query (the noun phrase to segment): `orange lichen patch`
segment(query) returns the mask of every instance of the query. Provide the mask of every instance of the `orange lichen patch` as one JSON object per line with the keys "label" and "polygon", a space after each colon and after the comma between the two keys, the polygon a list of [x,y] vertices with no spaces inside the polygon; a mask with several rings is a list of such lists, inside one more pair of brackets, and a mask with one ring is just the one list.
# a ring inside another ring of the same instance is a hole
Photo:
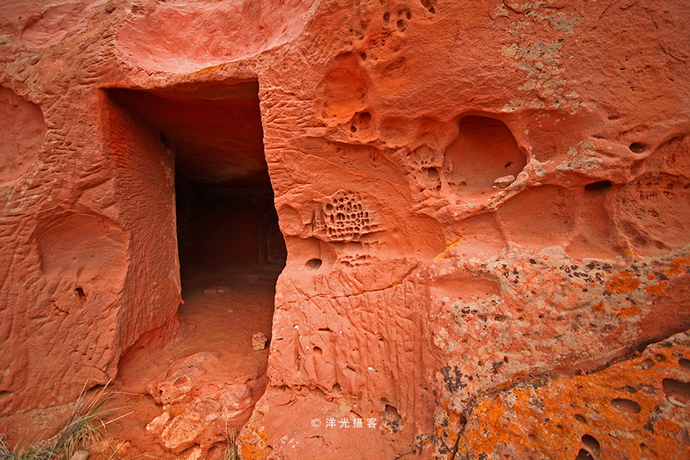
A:
{"label": "orange lichen patch", "polygon": [[[459,441],[460,453],[469,459],[500,457],[502,453],[512,452],[511,458],[576,458],[690,458],[690,446],[686,439],[686,428],[690,422],[690,409],[682,401],[688,376],[682,365],[690,356],[690,333],[681,333],[665,341],[650,346],[637,358],[617,364],[595,374],[551,378],[517,385],[480,402],[472,412]],[[577,457],[583,449],[590,454],[586,457]]]}
{"label": "orange lichen patch", "polygon": [[622,318],[629,318],[640,315],[640,311],[636,304],[632,304],[627,306],[623,307],[618,310],[614,310],[615,314]]}
{"label": "orange lichen patch", "polygon": [[663,280],[661,283],[654,285],[647,286],[645,287],[645,291],[650,294],[658,296],[665,296],[666,294],[666,284]]}
{"label": "orange lichen patch", "polygon": [[605,309],[604,304],[605,303],[601,302],[597,304],[593,306],[592,305],[592,310],[598,313],[605,313]]}
{"label": "orange lichen patch", "polygon": [[447,242],[446,245],[445,249],[446,251],[454,247],[455,247],[461,242],[462,238],[463,237],[457,237]]}
{"label": "orange lichen patch", "polygon": [[629,257],[638,257],[638,254],[633,251],[633,250],[628,248],[629,249],[625,249],[623,256],[626,258]]}
{"label": "orange lichen patch", "polygon": [[449,250],[459,245],[462,239],[462,237],[457,237],[446,242],[445,247],[443,252],[437,255],[434,259],[435,260],[440,260],[444,258]]}
{"label": "orange lichen patch", "polygon": [[654,274],[650,273],[647,275],[647,279],[651,281],[657,279],[657,278]]}
{"label": "orange lichen patch", "polygon": [[683,271],[683,267],[690,264],[690,259],[686,257],[681,257],[674,259],[671,263],[669,267],[664,273],[667,276],[681,275]]}
{"label": "orange lichen patch", "polygon": [[241,444],[242,458],[246,460],[254,460],[265,459],[269,453],[268,440],[265,431],[258,431],[252,426],[250,430],[243,432],[244,435],[239,440]]}
{"label": "orange lichen patch", "polygon": [[623,294],[631,292],[637,289],[641,282],[640,280],[631,273],[627,271],[623,271],[611,277],[611,281],[607,284],[606,289],[612,292],[623,293]]}

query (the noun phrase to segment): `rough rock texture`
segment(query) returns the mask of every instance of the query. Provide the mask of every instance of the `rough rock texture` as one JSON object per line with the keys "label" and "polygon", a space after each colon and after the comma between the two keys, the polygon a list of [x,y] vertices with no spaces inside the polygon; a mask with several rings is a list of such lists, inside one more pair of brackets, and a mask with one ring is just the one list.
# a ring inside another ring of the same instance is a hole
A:
{"label": "rough rock texture", "polygon": [[[688,458],[690,451],[687,428],[689,423],[690,373],[690,344],[687,333],[682,333],[649,347],[637,358],[617,364],[595,374],[525,381],[480,402],[473,411],[459,442],[459,458],[505,457],[512,458],[635,458],[639,459]],[[501,430],[491,429],[500,426]]]}
{"label": "rough rock texture", "polygon": [[[221,363],[217,355],[202,352],[171,363],[170,370],[159,376],[147,389],[156,402],[164,406],[164,412],[149,423],[145,429],[158,433],[167,450],[178,453],[198,443],[202,449],[208,449],[215,441],[215,431],[222,431],[224,425],[231,423],[252,409],[257,398],[252,398],[253,394],[252,388],[245,383],[227,384],[219,389],[216,381],[210,380],[207,376],[212,374],[212,367],[220,367]],[[170,414],[173,407],[176,413]]]}
{"label": "rough rock texture", "polygon": [[[239,437],[244,458],[645,458],[682,458],[688,456],[688,341],[683,332],[690,328],[690,45],[690,8],[681,0],[507,1],[376,0],[262,1],[119,0],[76,2],[8,1],[0,5],[0,363],[0,415],[73,400],[84,384],[101,385],[117,375],[120,356],[148,331],[170,339],[176,334],[181,290],[178,252],[188,224],[176,217],[185,191],[174,181],[249,184],[267,167],[288,259],[277,285],[267,374],[269,385]],[[200,459],[207,448],[200,435],[166,447]],[[269,242],[269,223],[258,227]],[[273,257],[268,243],[261,258]]]}

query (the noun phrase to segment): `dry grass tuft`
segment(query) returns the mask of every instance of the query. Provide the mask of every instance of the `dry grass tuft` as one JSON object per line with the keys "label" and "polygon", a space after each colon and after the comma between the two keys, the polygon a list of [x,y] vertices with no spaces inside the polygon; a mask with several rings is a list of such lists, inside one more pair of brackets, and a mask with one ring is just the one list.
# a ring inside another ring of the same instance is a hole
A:
{"label": "dry grass tuft", "polygon": [[236,439],[235,435],[227,437],[227,444],[224,455],[222,460],[240,460],[238,449],[238,447],[236,443]]}
{"label": "dry grass tuft", "polygon": [[[84,388],[77,400],[71,416],[65,426],[54,436],[46,440],[38,442],[28,447],[24,447],[22,442],[13,449],[6,443],[5,436],[0,435],[0,460],[69,460],[79,450],[92,451],[105,444],[110,445],[107,435],[107,425],[116,420],[108,420],[117,414],[111,402],[112,395],[107,392],[108,385],[106,385],[89,398]],[[115,452],[111,452],[112,458]]]}

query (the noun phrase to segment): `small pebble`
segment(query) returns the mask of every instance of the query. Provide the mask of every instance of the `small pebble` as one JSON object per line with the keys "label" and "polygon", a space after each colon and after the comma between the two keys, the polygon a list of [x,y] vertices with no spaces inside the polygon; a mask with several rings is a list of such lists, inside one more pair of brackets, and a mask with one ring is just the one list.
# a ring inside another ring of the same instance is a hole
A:
{"label": "small pebble", "polygon": [[89,456],[90,455],[88,451],[80,450],[76,451],[70,459],[71,460],[88,460]]}
{"label": "small pebble", "polygon": [[252,340],[252,349],[256,351],[264,350],[268,341],[268,338],[266,334],[262,332],[258,332],[253,335]]}
{"label": "small pebble", "polygon": [[494,181],[493,186],[495,188],[506,188],[516,180],[515,176],[511,175],[506,175],[508,176],[503,176],[498,178]]}

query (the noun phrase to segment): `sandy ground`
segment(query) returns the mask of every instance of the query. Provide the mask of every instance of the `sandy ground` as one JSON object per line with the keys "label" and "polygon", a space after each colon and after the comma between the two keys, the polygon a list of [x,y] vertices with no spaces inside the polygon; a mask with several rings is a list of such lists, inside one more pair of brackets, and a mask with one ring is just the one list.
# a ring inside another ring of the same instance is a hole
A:
{"label": "sandy ground", "polygon": [[[136,345],[122,357],[119,373],[114,385],[118,392],[113,402],[121,414],[127,414],[110,426],[108,431],[117,446],[124,442],[116,458],[183,458],[186,456],[170,456],[161,451],[159,435],[146,431],[146,425],[163,412],[162,404],[156,404],[149,390],[151,382],[164,375],[174,363],[199,353],[208,352],[218,355],[219,365],[214,366],[205,381],[220,385],[225,383],[251,380],[262,394],[266,384],[265,375],[269,349],[258,351],[252,350],[252,335],[261,331],[270,338],[276,280],[282,267],[267,266],[253,269],[233,269],[211,272],[197,272],[183,279],[183,296],[185,303],[180,308],[182,327],[177,340],[164,346],[156,346],[155,341]],[[226,428],[231,435],[250,416],[251,410]],[[221,446],[211,451],[209,458],[218,457]],[[258,391],[254,391],[253,399],[259,399]],[[169,410],[173,415],[176,410],[173,406]]]}

